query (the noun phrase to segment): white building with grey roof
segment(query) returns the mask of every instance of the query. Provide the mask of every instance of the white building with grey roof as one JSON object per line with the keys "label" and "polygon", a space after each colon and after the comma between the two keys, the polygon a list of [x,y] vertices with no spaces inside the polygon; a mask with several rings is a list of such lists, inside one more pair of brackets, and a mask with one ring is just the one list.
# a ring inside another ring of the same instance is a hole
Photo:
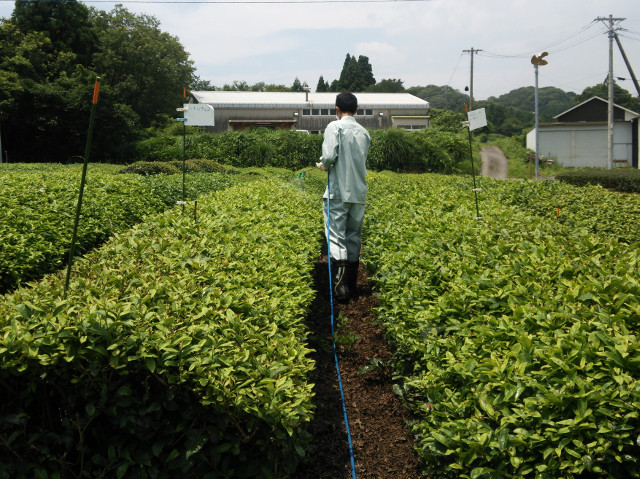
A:
{"label": "white building with grey roof", "polygon": [[[215,126],[210,127],[212,132],[220,132],[245,129],[251,127],[262,127],[301,130],[317,133],[323,132],[327,124],[335,119],[335,101],[337,93],[224,91],[192,91],[189,97],[189,103],[209,104],[214,108]],[[371,129],[379,129],[396,127],[412,130],[429,128],[429,102],[407,93],[355,93],[359,104],[356,119],[362,126]]]}

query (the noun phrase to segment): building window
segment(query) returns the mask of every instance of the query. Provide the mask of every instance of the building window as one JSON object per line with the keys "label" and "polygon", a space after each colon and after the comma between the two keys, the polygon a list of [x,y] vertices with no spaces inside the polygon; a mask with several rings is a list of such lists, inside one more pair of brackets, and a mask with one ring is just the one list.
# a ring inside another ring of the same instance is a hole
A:
{"label": "building window", "polygon": [[[335,108],[331,109],[324,108],[322,109],[302,109],[302,115],[305,116],[336,116],[336,110]],[[367,110],[370,112],[373,110]],[[373,113],[368,113],[371,114]]]}
{"label": "building window", "polygon": [[363,116],[372,116],[373,114],[373,110],[371,109],[359,109],[357,112],[358,115]]}

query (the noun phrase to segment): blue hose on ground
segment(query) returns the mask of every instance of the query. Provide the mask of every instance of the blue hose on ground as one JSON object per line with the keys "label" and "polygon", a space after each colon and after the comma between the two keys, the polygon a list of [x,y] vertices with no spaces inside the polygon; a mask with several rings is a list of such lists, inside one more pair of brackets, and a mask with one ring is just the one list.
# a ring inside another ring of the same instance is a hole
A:
{"label": "blue hose on ground", "polygon": [[[334,322],[334,307],[332,281],[331,260],[330,219],[330,198],[328,197],[326,202],[327,206],[327,224],[326,228],[327,232],[328,260],[329,287],[330,291],[330,312],[331,332],[333,351],[337,374],[345,425],[348,439],[348,443],[352,475],[352,479],[356,479],[356,471],[351,434],[349,426],[344,393],[341,378],[335,341]],[[330,176],[328,170],[327,177],[327,191],[330,191]]]}

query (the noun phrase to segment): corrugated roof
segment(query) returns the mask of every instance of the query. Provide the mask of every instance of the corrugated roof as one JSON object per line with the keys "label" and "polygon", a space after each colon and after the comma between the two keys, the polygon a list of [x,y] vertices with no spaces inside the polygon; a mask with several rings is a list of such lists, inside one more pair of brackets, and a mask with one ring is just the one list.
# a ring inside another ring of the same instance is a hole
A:
{"label": "corrugated roof", "polygon": [[[205,103],[215,107],[256,108],[335,108],[336,93],[308,93],[308,102],[306,92],[257,92],[235,91],[192,91],[191,94],[198,103]],[[407,93],[356,93],[359,108],[404,108],[425,110],[429,108],[429,102]]]}

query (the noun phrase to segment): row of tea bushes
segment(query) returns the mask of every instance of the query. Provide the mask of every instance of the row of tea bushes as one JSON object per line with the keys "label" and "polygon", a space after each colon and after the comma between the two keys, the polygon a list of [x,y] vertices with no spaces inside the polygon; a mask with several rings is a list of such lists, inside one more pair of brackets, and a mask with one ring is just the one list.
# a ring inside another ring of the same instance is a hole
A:
{"label": "row of tea bushes", "polygon": [[631,244],[640,240],[640,196],[635,194],[621,194],[605,189],[598,185],[587,185],[579,187],[559,182],[533,182],[512,181],[489,184],[494,196],[507,204],[513,205],[544,217],[553,218],[571,228],[584,227],[600,236],[609,237],[625,243]]}
{"label": "row of tea bushes", "polygon": [[[12,165],[0,165],[0,265],[0,293],[4,293],[27,281],[39,278],[44,274],[60,268],[66,261],[71,240],[80,182],[81,165]],[[124,231],[143,219],[145,215],[157,213],[176,203],[182,196],[182,175],[165,176],[157,178],[144,178],[137,175],[116,175],[114,167],[107,165],[91,165],[88,171],[78,235],[76,253],[81,254],[103,242],[114,233]],[[231,178],[221,174],[190,174],[187,184],[187,195],[193,197],[204,192],[222,189],[231,184]]]}
{"label": "row of tea bushes", "polygon": [[3,298],[0,308],[0,477],[109,477],[164,478],[287,477],[309,445],[305,426],[313,411],[308,374],[313,365],[308,353],[304,320],[314,294],[312,272],[320,247],[321,211],[305,192],[291,183],[264,178],[200,198],[198,222],[176,209],[151,217],[77,261],[67,298],[62,297],[63,274],[49,275],[29,289],[19,289]]}
{"label": "row of tea bushes", "polygon": [[[395,360],[399,382],[396,390],[415,414],[413,431],[428,477],[515,478],[640,477],[640,347],[638,332],[640,317],[637,243],[628,246],[605,235],[596,235],[588,228],[530,214],[526,210],[505,204],[504,185],[484,180],[479,202],[484,221],[477,221],[470,178],[381,174],[371,178],[365,238],[366,263],[380,292],[379,316],[396,351]],[[586,210],[598,206],[591,201],[582,205]]]}

